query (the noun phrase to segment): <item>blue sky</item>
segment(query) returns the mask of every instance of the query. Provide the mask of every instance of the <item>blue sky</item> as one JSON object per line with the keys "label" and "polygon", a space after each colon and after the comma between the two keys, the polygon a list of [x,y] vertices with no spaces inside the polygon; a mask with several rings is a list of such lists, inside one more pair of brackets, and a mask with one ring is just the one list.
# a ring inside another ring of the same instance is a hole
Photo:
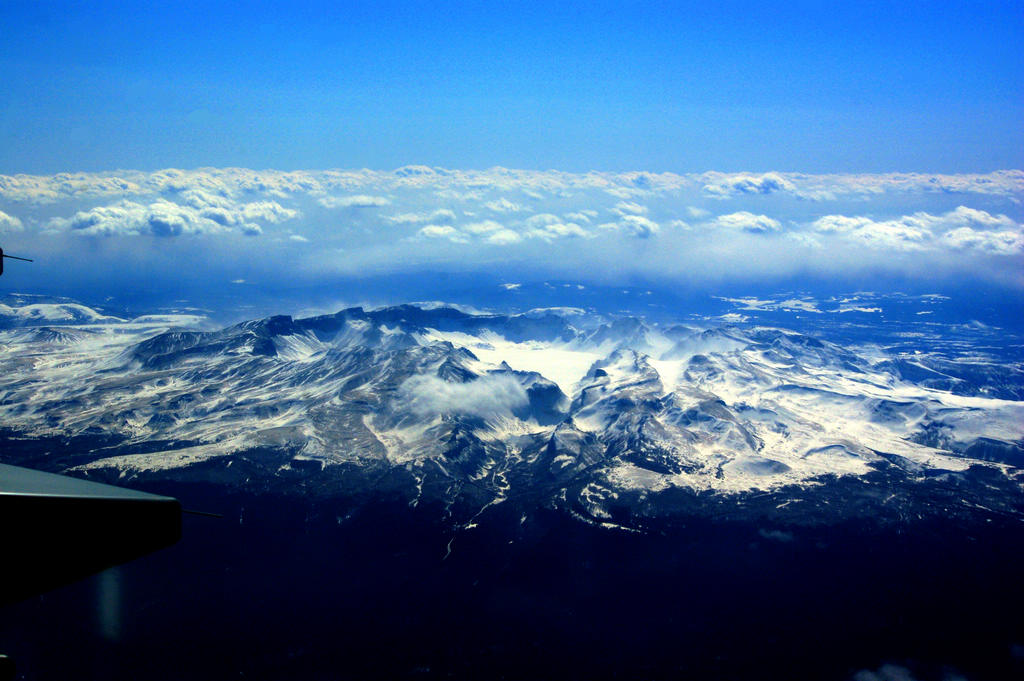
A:
{"label": "blue sky", "polygon": [[1020,2],[780,3],[746,2],[542,2],[118,3],[12,2],[0,1],[0,65],[5,90],[0,102],[0,173],[218,166],[262,168],[393,168],[412,163],[458,168],[505,167],[568,170],[883,172],[977,172],[1024,167],[1024,58],[1024,9]]}

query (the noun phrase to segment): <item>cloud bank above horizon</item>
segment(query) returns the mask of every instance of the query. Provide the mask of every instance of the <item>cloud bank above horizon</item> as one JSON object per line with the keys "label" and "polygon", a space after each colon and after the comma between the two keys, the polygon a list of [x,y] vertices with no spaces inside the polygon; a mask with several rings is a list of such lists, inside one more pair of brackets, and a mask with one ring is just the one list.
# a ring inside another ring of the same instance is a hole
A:
{"label": "cloud bank above horizon", "polygon": [[733,281],[767,282],[806,275],[826,279],[883,276],[982,282],[1024,288],[1024,170],[965,175],[893,174],[817,175],[794,173],[580,173],[494,169],[473,172],[409,165],[396,170],[260,171],[235,168],[0,176],[0,232],[5,250],[37,256],[39,266],[19,272],[22,289],[42,277],[60,281],[72,296],[79,285],[109,278],[112,286],[159,286],[187,275],[194,284],[225,286],[233,282],[257,283],[271,292],[275,286],[318,285],[336,278],[421,272],[481,272],[615,284],[634,278],[671,284],[707,285]]}

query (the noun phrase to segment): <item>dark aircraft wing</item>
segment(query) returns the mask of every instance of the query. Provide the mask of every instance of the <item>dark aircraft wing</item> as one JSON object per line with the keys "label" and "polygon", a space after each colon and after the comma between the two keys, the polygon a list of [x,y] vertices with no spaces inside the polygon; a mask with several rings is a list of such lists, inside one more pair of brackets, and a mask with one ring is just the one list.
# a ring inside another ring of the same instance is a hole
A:
{"label": "dark aircraft wing", "polygon": [[181,505],[176,499],[19,467],[0,464],[0,605],[11,603],[46,591],[177,542],[181,533]]}

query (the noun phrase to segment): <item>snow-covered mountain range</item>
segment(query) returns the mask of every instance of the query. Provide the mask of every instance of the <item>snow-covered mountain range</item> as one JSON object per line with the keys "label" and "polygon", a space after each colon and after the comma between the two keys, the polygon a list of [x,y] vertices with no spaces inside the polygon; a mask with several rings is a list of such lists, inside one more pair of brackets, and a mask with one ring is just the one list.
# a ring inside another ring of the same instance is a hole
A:
{"label": "snow-covered mountain range", "polygon": [[[652,323],[638,317],[601,315],[572,308],[538,309],[519,314],[488,314],[435,305],[359,308],[299,320],[281,315],[208,331],[198,315],[153,315],[127,320],[71,302],[25,302],[0,308],[0,417],[9,438],[3,459],[110,480],[167,479],[331,495],[383,492],[417,504],[439,502],[469,523],[487,508],[503,503],[564,508],[586,522],[618,527],[699,504],[719,509],[757,502],[778,511],[798,502],[838,515],[837,500],[859,513],[902,504],[903,512],[1018,512],[1024,480],[1024,390],[1020,364],[991,365],[975,347],[952,359],[923,347],[910,353],[876,344],[846,345],[787,329],[741,324],[708,325]],[[47,439],[65,444],[30,457],[12,443]]]}

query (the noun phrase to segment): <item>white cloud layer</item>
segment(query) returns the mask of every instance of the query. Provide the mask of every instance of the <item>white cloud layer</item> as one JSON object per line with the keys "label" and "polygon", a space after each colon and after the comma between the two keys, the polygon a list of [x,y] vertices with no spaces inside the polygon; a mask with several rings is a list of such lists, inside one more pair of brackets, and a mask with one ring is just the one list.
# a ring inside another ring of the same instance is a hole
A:
{"label": "white cloud layer", "polygon": [[[468,171],[412,166],[386,172],[372,170],[295,172],[213,169],[0,176],[0,226],[5,248],[32,253],[79,252],[83,239],[90,239],[95,261],[118,269],[127,261],[163,263],[161,248],[175,242],[190,248],[200,242],[211,258],[206,267],[226,267],[217,280],[259,279],[253,268],[265,267],[264,276],[315,279],[338,275],[384,274],[405,271],[483,270],[508,279],[529,271],[534,276],[623,279],[638,275],[653,278],[719,281],[731,278],[788,277],[808,272],[829,278],[870,271],[917,277],[990,278],[1024,287],[1024,172],[1013,170],[973,175],[884,174],[862,175],[814,175],[794,173],[573,173],[503,169]],[[282,249],[289,265],[286,272],[264,254],[267,245]],[[162,237],[159,247],[148,237]]]}
{"label": "white cloud layer", "polygon": [[504,229],[503,225],[493,220],[484,220],[484,221],[468,224],[464,226],[465,231],[475,234],[486,234],[499,231]]}
{"label": "white cloud layer", "polygon": [[457,217],[454,211],[447,209],[439,209],[431,212],[415,213],[406,213],[390,216],[386,216],[386,219],[397,224],[411,224],[427,222],[440,223],[445,223],[454,221]]}
{"label": "white cloud layer", "polygon": [[659,224],[641,215],[629,214],[623,215],[619,223],[620,227],[625,233],[638,238],[648,238],[657,234],[660,230]]}
{"label": "white cloud layer", "polygon": [[539,224],[525,232],[525,236],[532,238],[537,238],[550,242],[557,239],[583,237],[584,238],[591,237],[592,233],[578,224],[558,221]]}
{"label": "white cloud layer", "polygon": [[723,199],[779,194],[814,200],[829,200],[839,197],[876,197],[884,195],[937,194],[1019,197],[1024,193],[1024,170],[1005,170],[988,173],[951,175],[916,173],[829,175],[771,172],[761,174],[708,172],[703,174],[530,171],[495,168],[478,172],[413,166],[390,171],[358,170],[290,171],[203,168],[194,170],[122,171],[99,173],[61,173],[53,175],[0,175],[0,201],[44,204],[76,199],[126,198],[168,194],[196,188],[229,197],[257,194],[280,199],[302,195],[317,196],[329,207],[376,207],[389,205],[391,199],[383,195],[395,191],[426,189],[454,199],[472,200],[490,191],[500,192],[485,199],[488,205],[505,213],[524,206],[507,195],[543,197],[578,191],[600,191],[624,201],[653,194],[690,192],[694,195]]}
{"label": "white cloud layer", "polygon": [[498,374],[482,377],[466,383],[449,382],[432,375],[416,375],[405,381],[400,388],[397,403],[420,417],[428,417],[443,414],[456,414],[490,418],[509,415],[515,410],[527,406],[529,402],[525,389],[511,376]]}
{"label": "white cloud layer", "polygon": [[361,208],[382,207],[390,204],[390,200],[385,197],[365,195],[354,195],[339,197],[329,196],[318,199],[318,203],[325,208],[341,208],[354,207]]}
{"label": "white cloud layer", "polygon": [[510,245],[521,241],[522,239],[519,233],[508,229],[501,229],[492,233],[487,238],[487,242],[501,246]]}
{"label": "white cloud layer", "polygon": [[260,201],[241,203],[195,189],[181,193],[182,204],[162,198],[143,204],[126,200],[77,212],[69,218],[55,218],[48,222],[48,228],[93,236],[109,236],[145,234],[162,237],[171,237],[193,234],[215,234],[230,231],[237,231],[247,235],[257,235],[263,232],[260,222],[275,224],[298,217],[299,211],[285,208],[275,201]]}
{"label": "white cloud layer", "polygon": [[758,215],[745,211],[718,216],[712,223],[716,227],[739,230],[757,234],[781,231],[782,227],[779,221],[765,215]]}
{"label": "white cloud layer", "polygon": [[922,212],[886,220],[877,220],[861,216],[826,215],[813,222],[813,228],[820,233],[838,235],[850,242],[857,242],[870,248],[903,251],[915,251],[949,249],[956,251],[974,250],[997,255],[1012,255],[1024,253],[1024,227],[1005,215],[994,215],[984,211],[961,206],[940,216]]}
{"label": "white cloud layer", "polygon": [[742,173],[735,174],[705,173],[706,183],[703,187],[703,191],[708,195],[719,198],[727,198],[742,194],[766,194],[783,191],[792,193],[796,191],[796,186],[791,182],[778,173],[768,173],[757,175]]}
{"label": "white cloud layer", "polygon": [[456,242],[463,242],[467,239],[463,234],[451,226],[447,225],[432,225],[425,226],[418,230],[418,235],[422,237],[436,239],[444,239]]}
{"label": "white cloud layer", "polygon": [[492,211],[502,213],[508,213],[519,212],[523,208],[519,205],[503,197],[501,198],[484,204],[484,207]]}

